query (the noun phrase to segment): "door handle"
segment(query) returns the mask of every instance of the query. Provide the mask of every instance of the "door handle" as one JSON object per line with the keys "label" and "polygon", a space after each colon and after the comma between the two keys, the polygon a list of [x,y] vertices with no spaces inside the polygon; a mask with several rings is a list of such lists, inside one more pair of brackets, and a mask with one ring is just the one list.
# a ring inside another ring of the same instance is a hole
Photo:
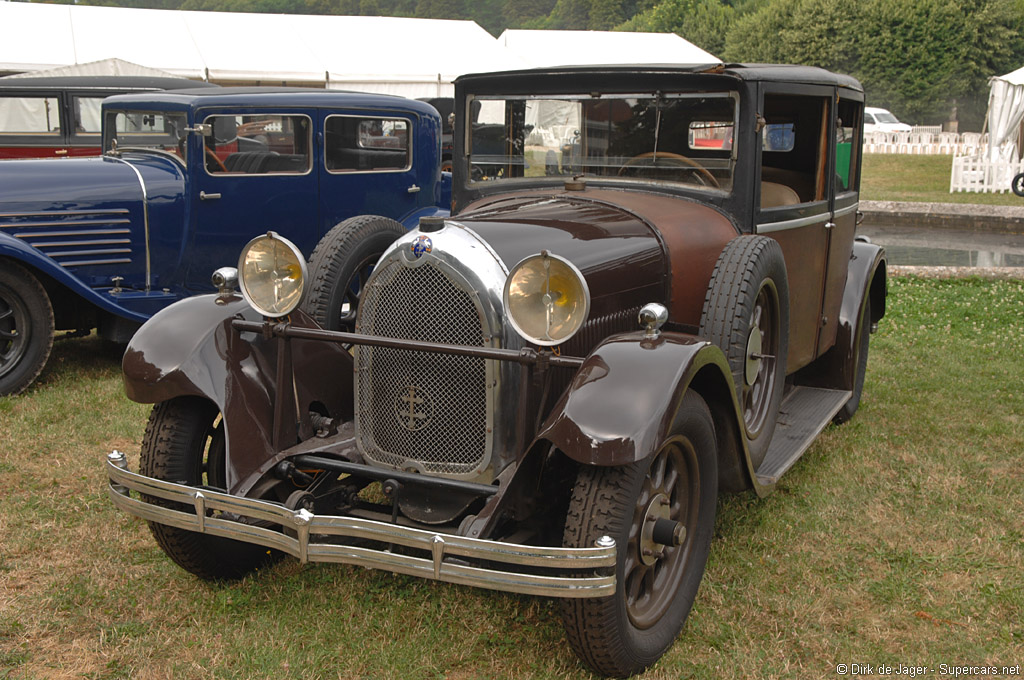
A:
{"label": "door handle", "polygon": [[407,190],[407,192],[411,194],[419,192],[421,188],[415,184],[412,184]]}
{"label": "door handle", "polygon": [[60,156],[66,155],[69,153],[68,149],[58,149],[54,151],[55,155]]}
{"label": "door handle", "polygon": [[204,191],[200,191],[200,200],[213,200],[221,198],[221,193],[207,193]]}
{"label": "door handle", "polygon": [[831,221],[827,221],[824,226],[826,230],[830,230],[835,228],[836,224]]}

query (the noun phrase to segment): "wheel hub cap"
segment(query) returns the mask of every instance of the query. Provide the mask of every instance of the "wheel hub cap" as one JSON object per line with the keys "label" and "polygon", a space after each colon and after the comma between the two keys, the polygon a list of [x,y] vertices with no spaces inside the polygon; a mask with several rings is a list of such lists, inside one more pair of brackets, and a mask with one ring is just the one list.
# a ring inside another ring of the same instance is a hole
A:
{"label": "wheel hub cap", "polygon": [[762,335],[759,327],[755,326],[750,330],[748,338],[746,350],[745,379],[747,385],[753,385],[761,368],[762,360]]}

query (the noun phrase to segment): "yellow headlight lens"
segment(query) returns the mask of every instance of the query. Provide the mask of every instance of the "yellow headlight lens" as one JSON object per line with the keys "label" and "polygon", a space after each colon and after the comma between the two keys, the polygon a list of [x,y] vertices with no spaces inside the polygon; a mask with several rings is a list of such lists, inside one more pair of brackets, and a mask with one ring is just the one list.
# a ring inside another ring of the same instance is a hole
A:
{"label": "yellow headlight lens", "polygon": [[566,260],[545,251],[525,259],[515,266],[507,279],[504,290],[504,302],[507,315],[512,326],[527,340],[540,346],[550,346],[562,343],[570,338],[581,328],[589,313],[590,295],[585,279],[576,267]]}
{"label": "yellow headlight lens", "polygon": [[238,267],[240,286],[243,296],[255,310],[268,317],[282,317],[292,312],[302,300],[304,281],[306,277],[306,266],[304,258],[296,246],[273,231],[251,240],[242,250]]}

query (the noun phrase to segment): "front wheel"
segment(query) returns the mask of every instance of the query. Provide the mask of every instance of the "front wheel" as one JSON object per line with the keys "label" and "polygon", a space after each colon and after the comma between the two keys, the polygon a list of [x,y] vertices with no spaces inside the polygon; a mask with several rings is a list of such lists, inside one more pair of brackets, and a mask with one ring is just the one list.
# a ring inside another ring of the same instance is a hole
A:
{"label": "front wheel", "polygon": [[[199,398],[179,397],[156,405],[151,413],[142,444],[140,466],[141,474],[161,480],[194,486],[207,486],[222,489],[226,488],[226,452],[223,422],[215,405]],[[281,556],[257,545],[185,530],[150,521],[149,527],[158,544],[173,561],[186,570],[205,580],[237,579]],[[190,509],[163,499],[147,497],[148,503],[182,510]]]}
{"label": "front wheel", "polygon": [[0,395],[11,395],[18,394],[34,381],[45,366],[53,344],[54,318],[51,304],[44,288],[30,271],[13,262],[5,261],[0,266]]}
{"label": "front wheel", "polygon": [[580,470],[570,503],[562,544],[568,547],[592,547],[601,536],[611,536],[617,544],[616,593],[606,598],[563,600],[561,604],[563,621],[569,642],[581,659],[598,674],[622,677],[638,673],[657,661],[674,642],[692,606],[702,578],[711,542],[717,495],[717,450],[712,417],[702,397],[690,391],[685,396],[665,439],[656,453],[636,463],[618,467],[585,467]]}
{"label": "front wheel", "polygon": [[1018,196],[1024,197],[1024,173],[1019,173],[1012,179],[1011,184],[1011,188],[1014,194]]}

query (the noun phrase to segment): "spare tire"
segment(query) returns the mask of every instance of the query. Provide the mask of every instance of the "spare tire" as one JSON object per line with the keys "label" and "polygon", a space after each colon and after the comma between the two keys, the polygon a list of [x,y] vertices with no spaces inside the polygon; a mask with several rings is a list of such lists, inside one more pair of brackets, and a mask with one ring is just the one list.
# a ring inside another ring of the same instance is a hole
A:
{"label": "spare tire", "polygon": [[323,237],[314,250],[309,262],[310,285],[302,305],[303,310],[315,319],[323,329],[354,332],[358,302],[370,273],[382,254],[396,239],[405,234],[407,230],[395,220],[375,215],[365,215],[348,219],[335,226]]}
{"label": "spare tire", "polygon": [[743,429],[755,470],[766,455],[774,430],[785,381],[789,323],[789,301],[788,280],[783,253],[777,241],[764,236],[746,235],[732,240],[720,254],[706,292],[699,329],[700,335],[720,347],[725,354],[731,371],[742,418]]}

